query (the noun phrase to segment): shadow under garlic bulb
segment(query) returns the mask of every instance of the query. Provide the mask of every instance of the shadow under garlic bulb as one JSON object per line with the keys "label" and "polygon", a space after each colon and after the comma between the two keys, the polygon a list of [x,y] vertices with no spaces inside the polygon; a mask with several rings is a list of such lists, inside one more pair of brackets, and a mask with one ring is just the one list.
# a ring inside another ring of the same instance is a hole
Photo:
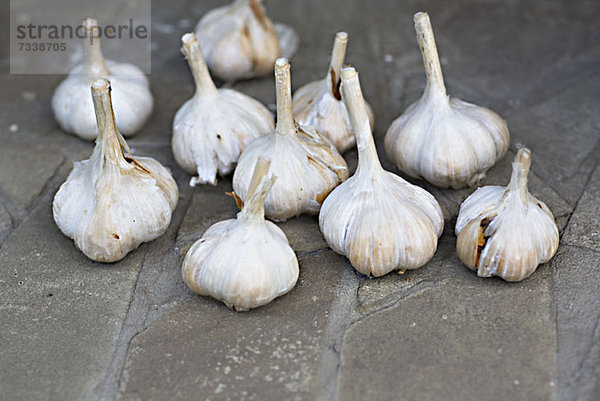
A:
{"label": "shadow under garlic bulb", "polygon": [[514,162],[511,180],[507,187],[493,186],[486,186],[478,189],[462,203],[456,225],[457,245],[458,256],[465,265],[482,277],[498,276],[508,281],[519,281],[528,277],[536,270],[537,266],[550,260],[556,252],[559,244],[559,233],[552,213],[546,205],[528,192],[527,185],[527,177],[531,162],[531,153],[527,148],[519,149]]}
{"label": "shadow under garlic bulb", "polygon": [[311,127],[304,127],[297,125],[292,116],[290,66],[287,59],[277,59],[275,67],[277,107],[277,121],[275,131],[253,141],[242,153],[233,177],[233,188],[236,195],[245,202],[253,167],[260,157],[271,158],[271,170],[278,178],[266,199],[265,206],[265,213],[268,218],[279,221],[298,216],[304,213],[317,214],[323,201],[334,188],[348,177],[348,169],[345,161],[332,144]]}
{"label": "shadow under garlic bulb", "polygon": [[194,243],[186,255],[182,267],[183,280],[192,291],[200,295],[212,297],[225,303],[228,307],[237,311],[244,311],[264,305],[291,290],[296,284],[299,274],[299,269],[297,259],[282,230],[273,223],[264,219],[264,202],[275,181],[275,177],[267,175],[270,161],[259,158],[253,171],[252,179],[247,190],[248,198],[237,218],[219,222],[211,226],[198,241]]}
{"label": "shadow under garlic bulb", "polygon": [[225,81],[232,81],[268,75],[273,71],[273,64],[279,56],[291,57],[298,46],[298,37],[292,29],[283,25],[275,26],[267,16],[261,0],[235,0],[232,4],[214,9],[201,18],[195,29],[203,55],[209,68],[215,77]]}
{"label": "shadow under garlic bulb", "polygon": [[190,185],[205,184],[217,185],[217,174],[224,176],[232,172],[243,149],[253,140],[273,130],[275,126],[271,112],[259,102],[251,97],[231,89],[217,89],[210,76],[199,49],[198,42],[192,33],[182,35],[182,51],[188,60],[196,85],[196,92],[175,114],[173,125],[172,150],[178,164],[187,172],[196,175],[190,179]]}
{"label": "shadow under garlic bulb", "polygon": [[98,135],[98,130],[94,108],[89,92],[90,85],[96,78],[104,78],[109,80],[113,89],[111,98],[115,108],[115,118],[118,129],[125,136],[130,136],[139,131],[150,116],[153,106],[153,98],[149,88],[149,83],[143,72],[137,67],[131,64],[105,60],[101,52],[97,21],[88,17],[83,23],[87,36],[84,42],[86,61],[75,67],[56,89],[52,97],[51,104],[55,118],[63,130],[90,141],[95,139]]}
{"label": "shadow under garlic bulb", "polygon": [[66,236],[73,239],[76,245],[88,258],[100,262],[114,262],[123,258],[142,243],[152,240],[162,235],[167,229],[178,200],[178,188],[167,169],[154,159],[147,157],[134,157],[123,152],[123,147],[129,153],[129,148],[116,127],[110,97],[110,83],[104,79],[98,79],[92,83],[92,93],[99,132],[95,147],[90,159],[74,163],[73,169],[54,197],[53,204],[53,216],[58,227]]}
{"label": "shadow under garlic bulb", "polygon": [[432,28],[428,14],[420,12],[414,15],[415,26],[427,76],[427,85],[421,98],[410,106],[388,129],[385,139],[385,149],[388,156],[398,169],[412,177],[424,179],[436,186],[458,188],[476,185],[485,175],[486,171],[494,165],[504,154],[508,148],[510,139],[509,132],[505,121],[493,111],[455,98],[451,98],[447,95]]}
{"label": "shadow under garlic bulb", "polygon": [[[340,90],[341,80],[341,70],[344,62],[348,38],[347,32],[337,32],[335,39],[329,68],[325,78],[303,86],[296,91],[293,98],[293,112],[295,120],[301,125],[314,127],[318,132],[329,140],[337,148],[339,152],[343,153],[355,145],[355,138],[351,131],[350,122],[347,109],[341,98]],[[366,105],[372,131],[374,128],[374,116],[370,106]]]}
{"label": "shadow under garlic bulb", "polygon": [[366,275],[378,277],[395,270],[415,269],[421,267],[432,258],[437,248],[438,239],[442,232],[444,223],[441,208],[433,196],[423,189],[409,183],[400,177],[383,169],[378,158],[357,73],[353,68],[343,68],[342,73],[342,98],[348,108],[352,125],[356,138],[359,157],[358,167],[355,174],[336,188],[324,202],[319,215],[319,226],[329,246],[336,252],[346,256],[356,270]]}

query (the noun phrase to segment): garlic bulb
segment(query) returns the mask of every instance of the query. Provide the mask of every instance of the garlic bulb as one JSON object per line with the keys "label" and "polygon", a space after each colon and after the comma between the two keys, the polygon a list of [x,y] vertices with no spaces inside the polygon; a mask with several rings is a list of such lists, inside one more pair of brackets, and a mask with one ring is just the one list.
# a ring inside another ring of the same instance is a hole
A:
{"label": "garlic bulb", "polygon": [[[293,111],[294,117],[299,124],[313,127],[334,144],[341,154],[355,145],[355,138],[351,131],[349,117],[346,107],[341,99],[340,90],[341,79],[340,72],[344,62],[348,37],[347,32],[337,32],[335,39],[329,69],[324,79],[312,82],[302,87],[295,92],[293,99]],[[371,130],[374,130],[374,116],[370,106],[366,104]]]}
{"label": "garlic bulb", "polygon": [[118,129],[124,136],[130,136],[139,131],[150,115],[153,107],[153,98],[149,88],[149,83],[143,72],[136,66],[104,59],[101,52],[100,43],[97,32],[98,28],[96,20],[88,18],[82,22],[87,34],[85,41],[86,61],[72,69],[67,78],[61,82],[54,92],[51,102],[52,109],[55,117],[62,129],[90,141],[98,137],[98,130],[94,108],[89,92],[90,85],[97,78],[104,78],[109,80],[113,89],[112,98],[115,109],[115,117]]}
{"label": "garlic bulb", "polygon": [[189,173],[198,175],[190,180],[190,185],[194,186],[199,183],[216,185],[216,174],[223,176],[233,171],[241,152],[251,141],[273,130],[274,122],[270,111],[255,99],[231,89],[216,89],[198,47],[198,42],[193,34],[189,33],[182,36],[182,51],[187,58],[196,84],[196,93],[176,113],[173,124],[172,150],[178,164]]}
{"label": "garlic bulb", "polygon": [[247,189],[251,179],[252,169],[259,157],[271,157],[271,168],[278,179],[266,199],[265,212],[268,219],[283,220],[305,213],[317,214],[322,202],[333,188],[348,177],[348,169],[345,161],[332,144],[311,127],[299,127],[292,117],[290,67],[287,59],[281,58],[275,62],[277,109],[277,122],[275,131],[256,139],[243,151],[233,177],[233,188],[237,196],[244,201],[248,196]]}
{"label": "garlic bulb", "polygon": [[509,132],[505,121],[491,110],[447,96],[432,29],[428,14],[420,12],[414,15],[415,27],[424,62],[427,78],[427,85],[421,98],[410,106],[402,115],[394,121],[388,130],[385,139],[385,149],[388,156],[399,169],[410,176],[424,179],[437,186],[457,188],[475,185],[485,176],[486,171],[502,157],[508,148],[509,142]]}
{"label": "garlic bulb", "polygon": [[[225,81],[231,81],[268,75],[273,69],[273,64],[276,59],[281,56],[291,57],[297,46],[297,36],[290,27],[279,26],[278,31],[266,14],[261,0],[237,0],[228,6],[220,7],[208,12],[198,23],[195,30],[202,52],[207,64],[214,76]],[[277,31],[281,32],[283,41],[278,39]]]}
{"label": "garlic bulb", "polygon": [[133,157],[123,152],[124,147],[128,153],[129,148],[117,128],[112,110],[109,81],[97,78],[92,85],[92,93],[99,133],[96,145],[90,159],[74,163],[73,169],[54,197],[53,206],[53,213],[56,224],[65,235],[74,240],[77,247],[90,259],[101,262],[112,262],[120,260],[142,243],[153,240],[165,232],[170,222],[172,213],[178,201],[178,190],[175,182],[165,167],[155,160],[147,157]]}
{"label": "garlic bulb", "polygon": [[557,251],[559,240],[559,233],[552,213],[547,206],[529,193],[527,186],[527,177],[531,162],[531,151],[523,147],[518,152],[514,162],[511,180],[506,188],[498,186],[486,186],[478,189],[462,203],[456,224],[457,246],[458,256],[467,267],[477,271],[478,276],[485,277],[498,276],[508,281],[520,281],[531,275],[539,264],[549,261]]}
{"label": "garlic bulb", "polygon": [[319,220],[320,229],[329,245],[334,251],[347,257],[355,269],[364,274],[378,277],[386,274],[393,270],[417,269],[431,259],[437,247],[438,238],[442,232],[444,222],[441,208],[433,196],[426,191],[383,169],[378,159],[374,141],[370,129],[367,111],[363,98],[357,72],[352,68],[343,68],[342,73],[342,97],[349,111],[353,131],[356,136],[359,159],[358,166],[355,174],[339,186],[327,197],[320,211]]}
{"label": "garlic bulb", "polygon": [[297,259],[282,230],[273,223],[264,219],[264,201],[275,180],[274,176],[266,177],[270,162],[259,158],[253,171],[252,181],[247,189],[248,199],[237,218],[219,222],[211,226],[204,234],[201,239],[195,242],[187,253],[182,266],[182,273],[184,281],[191,290],[200,295],[215,297],[236,311],[242,311],[264,305],[291,290],[297,282],[299,271]]}

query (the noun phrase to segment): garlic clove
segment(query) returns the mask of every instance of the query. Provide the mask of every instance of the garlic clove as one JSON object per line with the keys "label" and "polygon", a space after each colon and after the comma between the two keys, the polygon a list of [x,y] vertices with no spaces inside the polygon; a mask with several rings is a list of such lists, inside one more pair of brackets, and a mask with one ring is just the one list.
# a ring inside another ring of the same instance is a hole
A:
{"label": "garlic clove", "polygon": [[90,84],[97,78],[104,78],[109,80],[113,88],[112,99],[115,110],[115,117],[118,128],[123,135],[130,136],[138,132],[150,116],[153,106],[153,98],[149,88],[149,83],[143,72],[136,66],[104,59],[100,46],[100,41],[95,32],[98,28],[96,20],[89,18],[83,21],[83,26],[87,33],[87,37],[84,41],[86,60],[83,64],[77,65],[59,85],[52,96],[51,105],[55,118],[63,130],[76,135],[86,140],[94,140],[98,135],[93,103],[89,93]]}
{"label": "garlic clove", "polygon": [[246,201],[248,184],[251,178],[252,169],[259,157],[271,157],[271,170],[279,177],[266,199],[265,208],[267,217],[279,221],[294,217],[304,213],[317,214],[323,201],[334,188],[348,177],[348,169],[345,161],[332,144],[311,127],[298,126],[292,116],[290,66],[287,59],[279,58],[275,64],[277,104],[277,122],[275,131],[253,141],[242,153],[233,177],[233,190],[242,200]]}
{"label": "garlic clove", "polygon": [[469,268],[477,271],[479,277],[498,276],[508,281],[520,281],[531,275],[539,264],[549,261],[557,251],[559,240],[558,230],[552,213],[547,206],[528,192],[527,185],[527,176],[531,161],[531,152],[525,148],[518,150],[513,166],[513,171],[510,183],[506,188],[497,186],[487,186],[478,189],[464,201],[461,206],[455,229],[457,237],[457,251],[460,259]]}
{"label": "garlic clove", "polygon": [[271,176],[267,177],[270,162],[260,157],[257,161],[248,189],[248,199],[237,218],[219,222],[210,227],[199,240],[194,243],[186,255],[182,267],[182,275],[185,283],[192,291],[200,295],[213,297],[225,303],[228,307],[237,311],[243,311],[261,306],[290,291],[296,284],[299,274],[298,261],[282,230],[274,224],[264,219],[264,202],[275,181],[275,177]]}
{"label": "garlic clove", "polygon": [[342,97],[348,109],[351,123],[356,138],[359,155],[358,167],[354,175],[334,189],[324,202],[319,215],[319,226],[329,246],[336,252],[346,256],[356,270],[366,275],[380,277],[394,270],[414,269],[422,266],[429,261],[435,252],[438,239],[442,232],[444,222],[441,208],[433,196],[423,189],[409,183],[398,176],[384,170],[379,161],[371,131],[367,110],[361,91],[358,75],[353,68],[342,68]]}
{"label": "garlic clove", "polygon": [[[195,31],[203,55],[207,64],[214,76],[225,81],[232,81],[268,75],[273,69],[273,63],[282,53],[290,56],[298,43],[297,37],[291,28],[283,26],[279,28],[283,41],[279,41],[276,29],[271,21],[266,15],[261,0],[237,0],[228,6],[220,7],[209,12],[198,22]],[[281,46],[288,46],[282,50]]]}
{"label": "garlic clove", "polygon": [[90,259],[101,262],[114,262],[123,258],[142,243],[153,240],[165,232],[170,222],[172,213],[178,201],[178,190],[175,182],[165,167],[155,160],[147,157],[133,157],[122,150],[130,150],[117,128],[112,110],[109,81],[97,78],[92,85],[92,92],[98,127],[100,133],[90,159],[74,163],[73,169],[54,197],[53,204],[53,216],[58,227],[65,235],[74,240],[77,247]]}
{"label": "garlic clove", "polygon": [[415,27],[427,75],[427,85],[421,98],[410,106],[388,129],[385,139],[385,149],[388,156],[398,169],[412,177],[424,179],[437,186],[457,188],[476,185],[485,175],[486,171],[494,165],[508,149],[510,138],[506,123],[502,118],[492,111],[455,98],[451,98],[447,95],[432,28],[428,14],[421,12],[414,15]]}
{"label": "garlic clove", "polygon": [[176,113],[173,124],[172,150],[178,164],[187,172],[195,175],[190,181],[190,185],[203,184],[217,185],[217,174],[224,176],[232,172],[242,151],[250,142],[274,129],[274,122],[270,111],[255,99],[231,89],[217,89],[212,80],[201,54],[196,37],[191,32],[182,36],[182,51],[188,60],[196,85],[196,92],[192,98],[185,102]]}
{"label": "garlic clove", "polygon": [[[299,124],[313,127],[335,145],[339,152],[343,153],[350,148],[355,145],[355,139],[352,133],[347,109],[341,98],[340,92],[341,78],[340,73],[344,62],[348,38],[347,32],[337,32],[335,39],[329,68],[325,79],[312,82],[298,89],[295,93],[293,99],[293,113],[296,120]],[[374,116],[370,106],[366,104],[371,130],[374,130]]]}

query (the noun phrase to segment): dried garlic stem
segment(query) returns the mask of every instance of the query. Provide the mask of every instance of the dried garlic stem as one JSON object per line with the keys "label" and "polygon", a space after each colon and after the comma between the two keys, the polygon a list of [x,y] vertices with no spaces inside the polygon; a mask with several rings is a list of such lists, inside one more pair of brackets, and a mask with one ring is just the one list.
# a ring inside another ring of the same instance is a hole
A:
{"label": "dried garlic stem", "polygon": [[528,196],[528,174],[531,163],[531,151],[526,148],[519,149],[512,167],[513,168],[510,182],[508,187],[512,190],[517,192],[523,200],[526,200]]}
{"label": "dried garlic stem", "polygon": [[335,97],[340,100],[339,87],[341,80],[341,71],[345,59],[348,37],[347,32],[337,32],[335,39],[328,74],[332,92]]}
{"label": "dried garlic stem", "polygon": [[287,135],[291,132],[295,132],[295,122],[293,118],[292,109],[291,83],[290,70],[290,64],[286,58],[278,58],[275,63],[276,98],[277,108],[277,115],[276,132],[281,135]]}
{"label": "dried garlic stem", "polygon": [[197,39],[193,33],[186,33],[181,37],[182,45],[181,51],[186,57],[194,78],[196,86],[196,94],[201,95],[217,94],[217,89],[211,77],[207,66],[203,57],[202,56]]}
{"label": "dried garlic stem", "polygon": [[94,19],[88,18],[83,21],[83,26],[86,31],[85,45],[84,45],[86,57],[86,73],[92,77],[105,76],[110,73],[103,56],[101,50],[99,31],[96,20]]}
{"label": "dried garlic stem", "polygon": [[102,78],[94,80],[91,88],[99,136],[97,140],[101,142],[101,150],[106,158],[114,161],[119,157],[123,157],[122,145],[128,153],[130,151],[128,146],[124,139],[116,127],[110,92],[111,91],[110,82],[105,79]]}
{"label": "dried garlic stem", "polygon": [[357,71],[352,67],[344,67],[341,72],[342,84],[341,90],[344,103],[348,109],[353,132],[356,139],[359,156],[357,172],[365,168],[379,170],[383,170],[379,160],[371,130],[365,102],[363,97]]}
{"label": "dried garlic stem", "polygon": [[428,89],[432,89],[437,91],[446,96],[446,90],[445,86],[434,35],[429,16],[426,12],[420,12],[414,15],[415,28],[422,55],[427,77],[427,85]]}
{"label": "dried garlic stem", "polygon": [[264,203],[269,192],[275,180],[275,177],[265,178],[270,166],[271,161],[260,157],[258,157],[248,189],[247,200],[241,213],[241,218],[245,220],[254,219],[264,220]]}

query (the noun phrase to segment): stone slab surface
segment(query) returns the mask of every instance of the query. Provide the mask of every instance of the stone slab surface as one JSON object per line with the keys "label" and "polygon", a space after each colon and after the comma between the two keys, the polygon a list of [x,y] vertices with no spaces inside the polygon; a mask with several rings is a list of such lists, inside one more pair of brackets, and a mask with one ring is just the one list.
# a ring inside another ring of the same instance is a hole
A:
{"label": "stone slab surface", "polygon": [[9,235],[10,230],[12,227],[12,219],[10,215],[4,206],[0,203],[0,245],[4,239]]}
{"label": "stone slab surface", "polygon": [[120,400],[194,400],[199,399],[257,400],[261,399],[298,400],[308,399],[316,371],[319,367],[321,339],[328,321],[330,306],[336,294],[336,288],[345,261],[330,250],[300,259],[301,274],[297,286],[287,295],[264,307],[245,313],[232,312],[220,303],[211,299],[195,297],[170,313],[165,318],[134,338],[123,376]]}
{"label": "stone slab surface", "polygon": [[0,151],[0,190],[19,208],[26,209],[36,197],[40,195],[45,185],[56,172],[63,160],[62,151],[57,147],[49,147],[43,144],[3,141]]}
{"label": "stone slab surface", "polygon": [[554,288],[557,312],[556,334],[558,351],[557,355],[558,383],[558,395],[561,400],[591,401],[597,400],[600,393],[600,298],[598,294],[598,284],[600,280],[600,254],[585,249],[564,245],[552,263],[555,268],[555,279]]}
{"label": "stone slab surface", "polygon": [[600,253],[600,169],[596,168],[590,179],[587,187],[578,203],[576,208],[569,222],[569,226],[562,239],[563,243],[580,247],[588,248]]}
{"label": "stone slab surface", "polygon": [[[224,194],[231,190],[231,176],[221,178],[217,186],[188,187],[189,175],[175,164],[170,149],[173,113],[193,94],[193,80],[180,49],[180,35],[193,29],[199,17],[225,0],[153,1],[151,86],[156,106],[152,116],[140,133],[128,141],[136,154],[152,156],[171,169],[180,189],[179,203],[167,234],[113,265],[89,262],[53,224],[50,206],[53,194],[69,172],[73,161],[88,158],[94,145],[59,130],[48,103],[60,76],[0,74],[0,352],[0,399],[12,400],[302,400],[526,400],[595,401],[600,399],[600,295],[599,190],[600,168],[600,54],[596,51],[600,36],[600,3],[596,1],[411,1],[307,0],[292,2],[263,0],[271,19],[296,27],[302,43],[291,61],[293,89],[325,75],[335,33],[344,29],[349,35],[347,62],[358,68],[365,97],[372,105],[376,119],[375,140],[383,166],[395,172],[383,150],[383,139],[390,123],[421,95],[426,81],[411,18],[416,11],[428,11],[431,17],[450,95],[490,108],[506,118],[512,137],[509,152],[489,171],[482,185],[507,185],[516,148],[527,145],[534,154],[528,189],[552,209],[562,236],[558,255],[521,284],[479,278],[457,260],[454,227],[461,202],[475,189],[445,190],[414,180],[436,196],[444,211],[445,227],[434,258],[421,269],[371,280],[353,271],[347,260],[328,249],[313,215],[279,223],[300,260],[301,274],[297,288],[269,305],[247,313],[234,313],[218,302],[192,294],[181,281],[180,266],[186,251],[213,223],[236,216],[236,204]],[[274,111],[273,77],[227,85],[255,97]],[[357,166],[356,150],[344,154],[351,171]],[[8,66],[7,52],[1,52],[0,68]]]}
{"label": "stone slab surface", "polygon": [[145,252],[140,249],[117,264],[102,264],[91,261],[75,248],[74,243],[60,232],[53,221],[50,196],[46,198],[3,244],[0,250],[0,291],[2,295],[0,336],[3,346],[0,355],[0,387],[5,398],[12,400],[95,400],[93,388],[109,364]]}
{"label": "stone slab surface", "polygon": [[549,281],[550,275],[548,269],[527,282],[508,286],[499,280],[483,280],[464,274],[413,294],[392,306],[362,318],[347,330],[343,345],[340,372],[338,400],[412,400],[416,399],[449,400],[555,400],[556,376],[555,335]]}

